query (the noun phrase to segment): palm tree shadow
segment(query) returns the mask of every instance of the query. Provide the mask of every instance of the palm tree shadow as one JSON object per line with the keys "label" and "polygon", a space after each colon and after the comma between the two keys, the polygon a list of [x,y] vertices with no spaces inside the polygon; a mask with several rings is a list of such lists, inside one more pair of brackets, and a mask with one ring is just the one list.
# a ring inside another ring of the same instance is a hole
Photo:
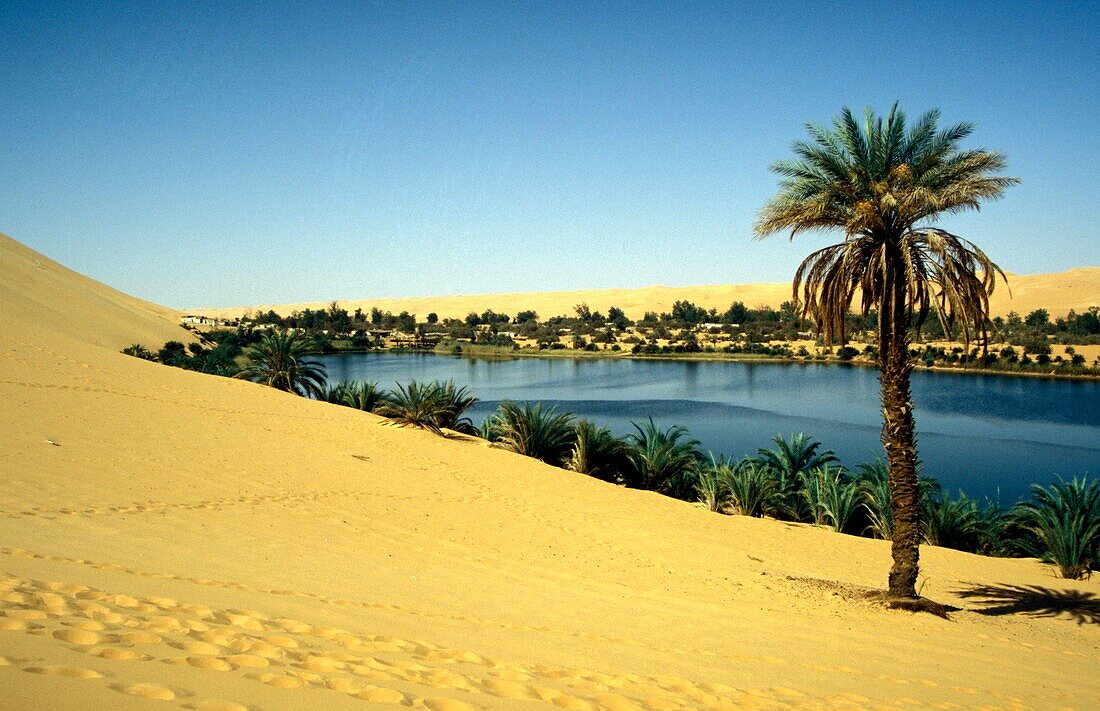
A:
{"label": "palm tree shadow", "polygon": [[955,591],[963,598],[975,601],[981,608],[970,608],[976,613],[990,616],[1013,615],[1025,615],[1033,617],[1052,618],[1066,616],[1080,624],[1100,624],[1100,598],[1094,593],[1076,590],[1057,590],[1036,586],[1000,585],[977,585]]}

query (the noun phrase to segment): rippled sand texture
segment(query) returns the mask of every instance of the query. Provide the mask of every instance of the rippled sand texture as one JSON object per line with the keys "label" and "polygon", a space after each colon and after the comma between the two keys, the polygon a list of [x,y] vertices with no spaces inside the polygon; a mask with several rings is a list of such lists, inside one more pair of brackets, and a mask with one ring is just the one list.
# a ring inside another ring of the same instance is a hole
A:
{"label": "rippled sand texture", "polygon": [[935,548],[924,549],[923,594],[961,609],[948,620],[883,610],[864,595],[884,583],[890,555],[886,543],[838,535],[809,526],[717,515],[646,492],[628,491],[463,439],[392,427],[372,415],[296,398],[255,385],[175,370],[121,355],[116,350],[133,341],[157,345],[177,335],[172,313],[86,280],[4,238],[0,245],[0,576],[0,708],[83,708],[294,709],[309,708],[533,709],[860,708],[1095,708],[1100,700],[1100,580],[1064,582],[1038,561],[989,559]]}

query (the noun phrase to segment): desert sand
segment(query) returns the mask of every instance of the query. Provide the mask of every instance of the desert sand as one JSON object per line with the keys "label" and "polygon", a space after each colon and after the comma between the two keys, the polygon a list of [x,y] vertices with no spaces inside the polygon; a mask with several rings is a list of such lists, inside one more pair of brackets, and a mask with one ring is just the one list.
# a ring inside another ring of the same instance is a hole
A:
{"label": "desert sand", "polygon": [[[576,304],[587,303],[592,310],[606,314],[610,307],[619,307],[632,319],[641,319],[646,312],[670,312],[675,301],[686,300],[707,309],[715,308],[722,314],[733,302],[740,301],[752,309],[765,305],[777,308],[792,297],[791,283],[784,282],[704,286],[655,286],[639,289],[616,289],[371,299],[338,299],[339,306],[349,310],[377,308],[395,313],[406,311],[422,319],[433,311],[441,318],[463,318],[471,312],[480,313],[487,309],[513,316],[522,310],[533,310],[541,317],[573,315]],[[1100,306],[1100,267],[1089,266],[1056,273],[1025,275],[1007,274],[1007,285],[999,280],[989,306],[993,316],[1004,316],[1013,311],[1023,315],[1040,308],[1046,309],[1052,317],[1063,316],[1071,309],[1080,313],[1092,306]],[[186,313],[221,318],[236,318],[243,314],[271,310],[285,316],[296,310],[328,308],[329,301],[188,309]]]}
{"label": "desert sand", "polygon": [[1100,700],[1100,580],[1064,581],[1038,560],[996,560],[928,546],[922,550],[922,594],[960,609],[948,619],[883,609],[862,595],[885,584],[889,544],[776,521],[722,516],[651,493],[623,489],[465,439],[390,426],[376,416],[291,396],[254,384],[187,372],[125,356],[117,350],[134,341],[152,345],[183,336],[171,311],[130,298],[0,237],[0,617],[0,706],[6,709],[129,708],[245,709],[493,708],[642,709],[749,708],[1096,708]]}

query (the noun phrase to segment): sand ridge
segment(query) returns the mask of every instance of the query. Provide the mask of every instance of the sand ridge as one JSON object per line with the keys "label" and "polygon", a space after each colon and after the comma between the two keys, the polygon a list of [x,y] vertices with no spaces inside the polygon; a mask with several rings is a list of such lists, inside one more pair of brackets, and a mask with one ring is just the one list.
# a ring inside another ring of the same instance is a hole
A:
{"label": "sand ridge", "polygon": [[[792,298],[791,283],[784,282],[732,285],[688,286],[654,286],[637,289],[600,289],[571,291],[368,299],[338,299],[339,306],[353,312],[358,308],[368,313],[372,307],[395,313],[406,311],[422,319],[433,311],[441,318],[463,318],[470,312],[481,313],[487,309],[513,316],[524,310],[533,310],[542,318],[574,314],[575,305],[585,303],[593,310],[606,314],[610,307],[622,308],[629,318],[640,319],[647,312],[670,312],[675,301],[686,300],[707,309],[716,308],[720,314],[738,300],[753,309],[764,305],[776,308]],[[1025,315],[1038,308],[1046,308],[1052,317],[1063,316],[1071,309],[1080,313],[1092,306],[1100,306],[1100,267],[1088,266],[1057,273],[1024,275],[1007,274],[1007,290],[1004,282],[998,282],[989,307],[994,316],[1004,316],[1013,311]],[[187,313],[235,319],[243,314],[272,310],[285,316],[296,310],[329,308],[330,301],[188,309]]]}
{"label": "sand ridge", "polygon": [[[805,525],[718,515],[647,492],[626,490],[490,447],[485,442],[395,427],[372,415],[298,398],[253,384],[173,369],[121,355],[93,333],[48,320],[50,312],[115,308],[95,305],[101,291],[75,278],[59,283],[49,305],[18,295],[0,301],[5,327],[0,334],[0,494],[0,677],[6,708],[356,708],[479,709],[557,707],[579,709],[810,708],[1091,708],[1100,696],[1100,580],[1064,581],[1036,560],[995,560],[926,546],[922,552],[924,594],[960,608],[950,620],[886,611],[863,596],[884,584],[890,546]],[[163,322],[139,315],[116,321],[121,340],[154,342]]]}

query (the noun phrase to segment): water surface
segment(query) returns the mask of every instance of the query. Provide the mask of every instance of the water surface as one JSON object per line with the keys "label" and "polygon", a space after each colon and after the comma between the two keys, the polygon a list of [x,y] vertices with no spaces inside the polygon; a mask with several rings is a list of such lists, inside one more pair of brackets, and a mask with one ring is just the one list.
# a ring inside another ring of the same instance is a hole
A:
{"label": "water surface", "polygon": [[[471,413],[478,423],[503,399],[548,401],[624,434],[635,431],[631,423],[652,417],[659,426],[681,425],[702,442],[703,448],[739,457],[769,445],[772,435],[805,432],[822,441],[850,466],[883,453],[879,438],[881,419],[877,371],[869,368],[839,365],[614,359],[522,358],[502,360],[433,355],[388,353],[323,355],[330,381],[371,379],[386,388],[413,380],[454,380],[481,400]],[[1065,476],[1100,475],[1100,385],[1096,382],[917,371],[912,377],[920,456],[926,470],[948,488],[1009,505],[1026,494],[1030,483],[1048,483],[1056,473]]]}

